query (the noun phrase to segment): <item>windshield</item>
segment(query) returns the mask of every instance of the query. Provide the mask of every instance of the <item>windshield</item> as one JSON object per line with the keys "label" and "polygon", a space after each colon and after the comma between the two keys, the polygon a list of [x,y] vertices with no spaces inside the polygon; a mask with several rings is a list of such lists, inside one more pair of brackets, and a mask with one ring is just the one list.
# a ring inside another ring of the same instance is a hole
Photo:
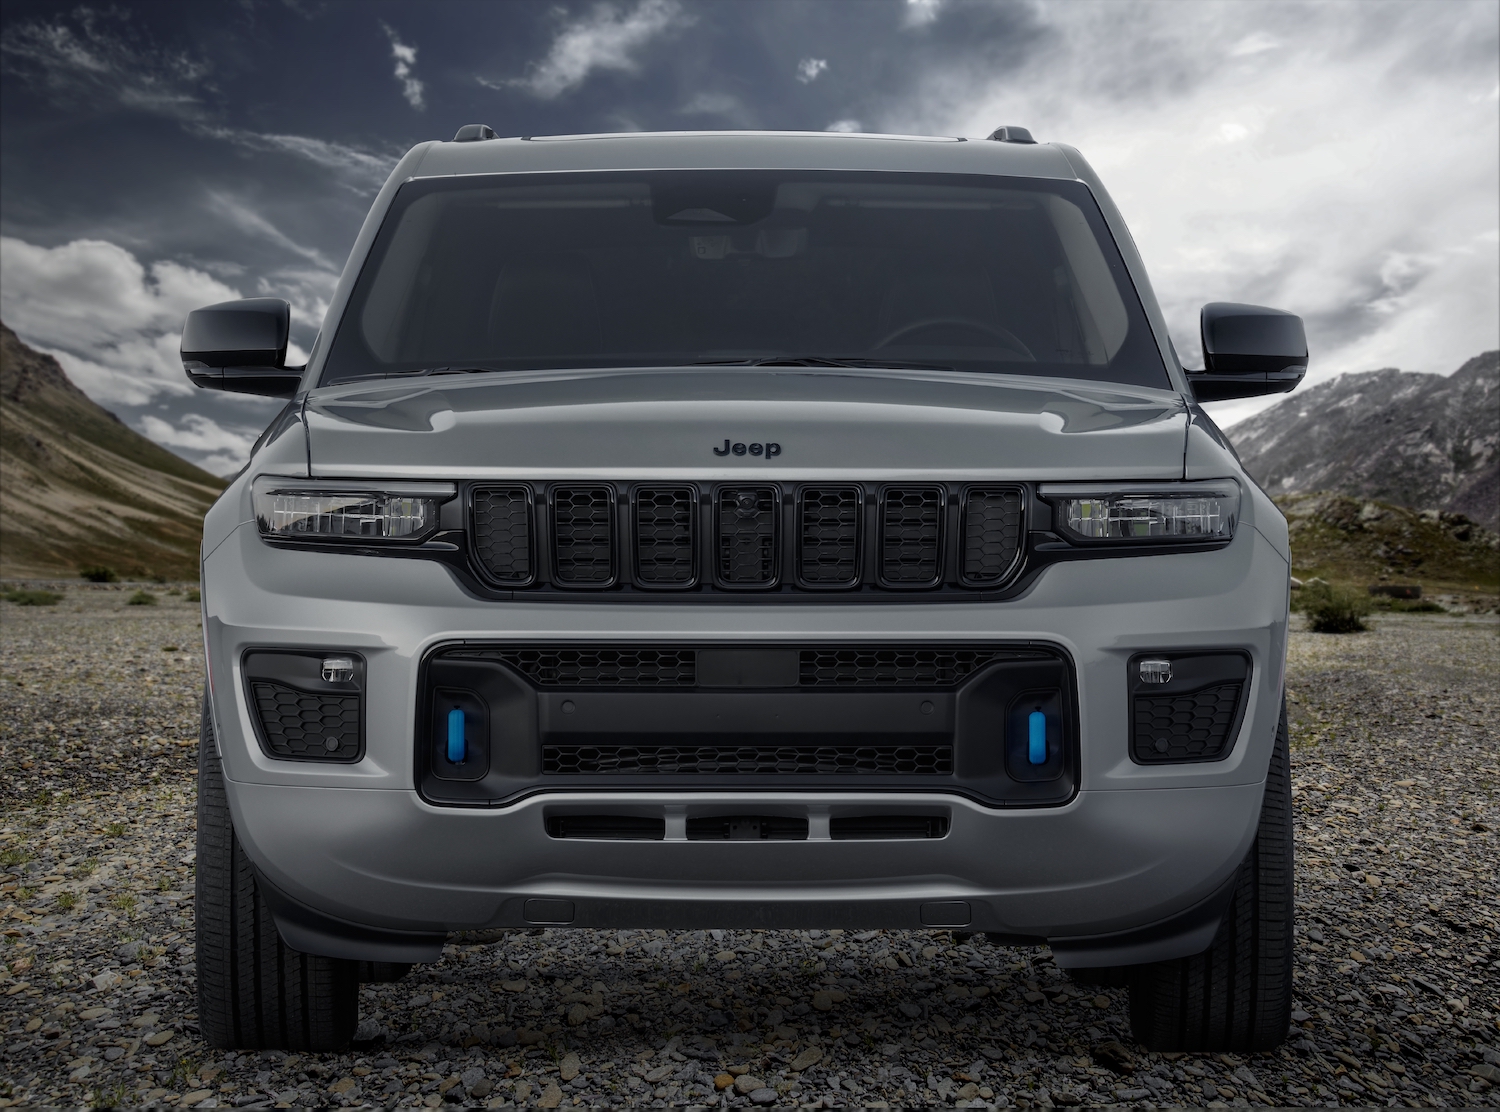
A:
{"label": "windshield", "polygon": [[859,366],[927,366],[966,371],[1054,376],[1172,388],[1117,250],[1085,185],[1075,182],[965,175],[744,170],[476,176],[415,181],[402,186],[363,267],[324,368],[322,384],[395,374],[583,367],[723,365],[829,361]]}

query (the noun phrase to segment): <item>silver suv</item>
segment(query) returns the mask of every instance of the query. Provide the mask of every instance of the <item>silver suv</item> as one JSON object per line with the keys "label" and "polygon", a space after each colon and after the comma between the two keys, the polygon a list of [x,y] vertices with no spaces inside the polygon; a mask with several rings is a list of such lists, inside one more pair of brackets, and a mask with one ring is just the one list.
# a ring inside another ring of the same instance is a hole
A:
{"label": "silver suv", "polygon": [[1292,390],[1307,367],[1302,321],[1278,310],[1216,303],[1202,310],[1204,371],[1183,370],[1122,217],[1079,152],[1006,127],[987,139],[780,133],[585,135],[501,139],[473,124],[405,155],[372,205],[305,367],[286,367],[289,306],[270,298],[211,305],[187,317],[181,357],[198,386],[290,398],[205,522],[201,575],[208,673],[200,763],[197,889],[199,1025],[211,1046],[335,1049],[353,1036],[360,980],[387,980],[438,956],[450,931],[503,928],[949,928],[1040,947],[1081,980],[1129,987],[1134,1035],[1151,1049],[1248,1050],[1274,1046],[1288,1030],[1292,951],[1292,848],[1283,683],[1290,575],[1287,525],[1198,402]]}

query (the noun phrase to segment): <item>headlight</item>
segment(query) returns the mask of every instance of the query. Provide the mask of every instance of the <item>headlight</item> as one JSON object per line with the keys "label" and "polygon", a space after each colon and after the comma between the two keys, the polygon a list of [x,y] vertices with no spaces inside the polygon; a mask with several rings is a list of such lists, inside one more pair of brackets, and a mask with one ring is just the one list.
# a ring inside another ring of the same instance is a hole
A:
{"label": "headlight", "polygon": [[1043,486],[1041,493],[1054,507],[1054,523],[1065,536],[1083,542],[1206,542],[1231,540],[1234,534],[1240,494],[1236,484],[1171,484],[1176,488],[1130,484],[1105,490],[1056,485]]}
{"label": "headlight", "polygon": [[254,482],[253,497],[257,523],[263,536],[289,540],[357,542],[420,542],[437,529],[439,506],[457,493],[453,484],[431,483],[382,484],[363,482],[312,483],[264,475]]}

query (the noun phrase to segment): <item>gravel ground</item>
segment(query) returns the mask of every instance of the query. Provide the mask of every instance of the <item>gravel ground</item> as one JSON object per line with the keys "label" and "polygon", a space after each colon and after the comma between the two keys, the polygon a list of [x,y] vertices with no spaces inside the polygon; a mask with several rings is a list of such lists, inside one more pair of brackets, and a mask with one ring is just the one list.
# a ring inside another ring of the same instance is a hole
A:
{"label": "gravel ground", "polygon": [[1255,1056],[1145,1054],[1129,1041],[1123,993],[1074,986],[1043,952],[999,947],[948,932],[526,931],[456,939],[442,959],[396,984],[363,987],[361,1037],[348,1055],[218,1054],[196,1038],[192,938],[193,765],[201,666],[197,606],[164,592],[159,606],[125,606],[130,590],[72,588],[57,608],[3,607],[0,680],[0,1103],[242,1105],[681,1103],[807,1105],[955,1103],[1037,1106],[1113,1103],[1452,1106],[1494,1103],[1500,1088],[1500,953],[1496,953],[1500,626],[1494,620],[1401,614],[1378,618],[1374,633],[1340,637],[1296,633],[1289,669],[1300,882],[1296,1028],[1283,1049]]}

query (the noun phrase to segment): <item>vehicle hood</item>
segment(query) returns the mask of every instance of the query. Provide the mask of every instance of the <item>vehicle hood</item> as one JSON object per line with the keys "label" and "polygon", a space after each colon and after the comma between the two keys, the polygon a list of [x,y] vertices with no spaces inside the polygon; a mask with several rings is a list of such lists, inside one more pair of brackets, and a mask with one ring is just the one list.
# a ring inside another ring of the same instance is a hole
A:
{"label": "vehicle hood", "polygon": [[[1183,474],[1187,408],[1181,397],[1168,391],[1009,375],[787,368],[692,369],[450,374],[413,380],[380,380],[319,389],[305,403],[312,476],[390,478],[743,478],[746,473],[784,479],[824,476],[973,479],[1179,479]],[[777,454],[751,454],[751,445],[778,445]]]}

